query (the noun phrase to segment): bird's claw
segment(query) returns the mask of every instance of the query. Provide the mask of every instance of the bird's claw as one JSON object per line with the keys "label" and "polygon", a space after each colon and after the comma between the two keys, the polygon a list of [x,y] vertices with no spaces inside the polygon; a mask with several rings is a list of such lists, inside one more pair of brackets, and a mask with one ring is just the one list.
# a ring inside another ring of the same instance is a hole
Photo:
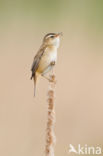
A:
{"label": "bird's claw", "polygon": [[49,83],[50,82],[56,84],[57,80],[55,80],[55,76],[54,75],[50,75]]}
{"label": "bird's claw", "polygon": [[52,67],[53,66],[55,65],[55,61],[53,61],[50,63]]}

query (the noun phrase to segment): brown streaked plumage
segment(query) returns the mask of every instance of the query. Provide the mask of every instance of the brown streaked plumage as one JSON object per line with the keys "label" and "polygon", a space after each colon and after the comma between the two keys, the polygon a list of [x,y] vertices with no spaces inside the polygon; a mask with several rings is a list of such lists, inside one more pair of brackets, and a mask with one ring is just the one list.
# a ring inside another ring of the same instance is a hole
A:
{"label": "brown streaked plumage", "polygon": [[45,74],[51,70],[55,64],[57,56],[57,49],[59,46],[59,42],[61,33],[50,33],[46,35],[45,34],[45,38],[44,36],[43,42],[39,50],[34,58],[34,59],[31,69],[32,72],[31,79],[33,78],[34,80],[34,96],[35,94],[36,88],[36,84],[38,76],[41,75],[45,77]]}

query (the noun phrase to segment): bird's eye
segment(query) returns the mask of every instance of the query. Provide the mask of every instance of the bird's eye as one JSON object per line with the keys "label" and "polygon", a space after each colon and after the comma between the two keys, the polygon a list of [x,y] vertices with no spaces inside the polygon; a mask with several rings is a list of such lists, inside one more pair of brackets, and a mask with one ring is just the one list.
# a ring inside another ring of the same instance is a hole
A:
{"label": "bird's eye", "polygon": [[54,38],[54,36],[51,36],[51,38]]}

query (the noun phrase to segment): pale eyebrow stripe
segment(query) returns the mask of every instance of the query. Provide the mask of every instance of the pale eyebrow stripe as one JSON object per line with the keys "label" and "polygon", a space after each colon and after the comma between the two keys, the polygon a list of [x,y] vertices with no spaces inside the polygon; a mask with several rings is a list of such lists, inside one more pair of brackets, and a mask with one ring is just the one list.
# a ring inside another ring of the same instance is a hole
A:
{"label": "pale eyebrow stripe", "polygon": [[55,35],[50,34],[52,35],[48,35],[46,38],[53,36]]}

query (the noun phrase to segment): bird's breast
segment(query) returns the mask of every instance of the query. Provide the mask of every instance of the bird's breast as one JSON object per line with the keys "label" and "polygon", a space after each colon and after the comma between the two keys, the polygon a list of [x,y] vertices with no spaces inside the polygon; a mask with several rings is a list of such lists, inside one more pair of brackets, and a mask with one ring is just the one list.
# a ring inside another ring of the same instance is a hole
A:
{"label": "bird's breast", "polygon": [[48,59],[50,59],[50,62],[58,60],[57,59],[57,50],[55,50],[48,53]]}
{"label": "bird's breast", "polygon": [[54,50],[50,49],[46,49],[46,50],[43,55],[40,61],[38,69],[38,72],[43,72],[50,64],[50,63],[55,61],[56,63],[57,57],[57,49],[52,49]]}
{"label": "bird's breast", "polygon": [[56,61],[57,59],[57,49],[47,49],[44,53],[44,54],[42,59],[49,63],[53,61]]}

